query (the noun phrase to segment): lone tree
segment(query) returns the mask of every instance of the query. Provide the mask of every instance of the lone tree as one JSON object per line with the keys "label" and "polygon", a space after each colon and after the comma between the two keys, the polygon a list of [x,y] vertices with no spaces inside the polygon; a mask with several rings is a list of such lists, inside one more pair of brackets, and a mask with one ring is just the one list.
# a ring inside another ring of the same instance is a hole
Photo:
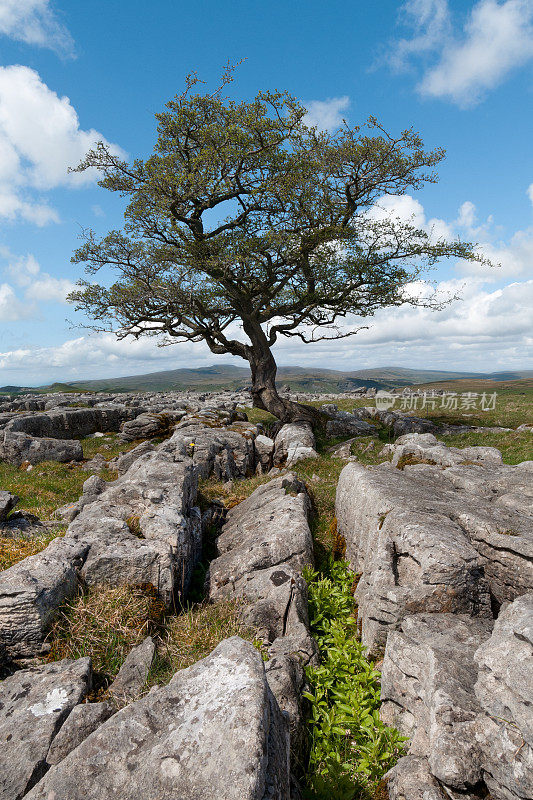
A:
{"label": "lone tree", "polygon": [[272,350],[279,336],[298,337],[304,342],[343,338],[357,332],[357,326],[338,328],[337,323],[348,315],[367,318],[381,308],[406,304],[441,307],[438,301],[405,290],[424,270],[445,256],[480,261],[471,244],[434,238],[413,225],[376,213],[376,203],[383,195],[399,195],[438,179],[431,169],[445,157],[442,149],[425,152],[420,136],[409,129],[393,137],[372,117],[363,130],[345,123],[331,134],[307,123],[306,109],[286,92],[260,92],[252,102],[235,102],[223,94],[232,77],[229,69],[217,91],[197,93],[198,77],[189,75],[185,91],[166,104],[166,110],[158,114],[158,137],[152,156],[129,165],[100,141],[75,171],[96,167],[101,175],[100,186],[128,197],[123,231],[112,230],[100,241],[90,229],[71,261],[85,264],[90,275],[107,266],[119,275],[110,287],[82,279],[69,299],[94,320],[92,330],[113,331],[118,337],[163,336],[163,343],[204,341],[213,353],[240,356],[251,364],[253,405],[271,412],[282,421],[315,420],[317,411],[279,396],[276,387],[276,364]]}

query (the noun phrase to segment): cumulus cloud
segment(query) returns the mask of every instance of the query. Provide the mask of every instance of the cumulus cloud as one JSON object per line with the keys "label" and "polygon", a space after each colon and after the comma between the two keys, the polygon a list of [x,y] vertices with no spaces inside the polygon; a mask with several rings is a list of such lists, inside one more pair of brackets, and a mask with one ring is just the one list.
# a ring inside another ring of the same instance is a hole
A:
{"label": "cumulus cloud", "polygon": [[527,190],[527,194],[532,204],[533,204],[533,183],[531,183],[528,188]]}
{"label": "cumulus cloud", "polygon": [[[67,167],[77,165],[91,147],[99,140],[106,140],[97,130],[81,130],[77,114],[68,97],[60,97],[43,82],[37,72],[25,66],[0,67],[0,192],[0,215],[9,219],[20,217],[40,225],[58,220],[57,212],[35,195],[59,187],[75,188],[89,184],[96,178],[94,171],[70,174]],[[121,153],[120,148],[113,146],[114,152]]]}
{"label": "cumulus cloud", "polygon": [[[387,59],[389,64],[396,69],[403,68],[421,55],[425,56],[424,73],[417,87],[421,95],[448,99],[462,107],[472,107],[481,100],[486,92],[502,83],[510,72],[533,59],[533,3],[529,0],[479,0],[473,7],[460,32],[454,30],[447,0],[409,0],[403,7],[403,19],[413,30],[411,37],[394,42]],[[433,56],[435,63],[427,65],[427,56]]]}
{"label": "cumulus cloud", "polygon": [[[45,272],[41,272],[41,268],[34,255],[15,256],[4,246],[0,251],[0,256],[8,262],[4,272],[11,282],[2,284],[4,302],[0,301],[0,319],[4,321],[13,321],[34,316],[38,313],[38,307],[40,303],[51,302],[66,303],[66,297],[76,287],[73,282],[65,278],[56,278]],[[15,287],[20,291],[17,295]]]}
{"label": "cumulus cloud", "polygon": [[0,33],[18,41],[31,45],[48,48],[63,56],[74,56],[74,43],[70,34],[66,27],[60,23],[51,7],[50,0],[0,0]]}
{"label": "cumulus cloud", "polygon": [[306,125],[315,126],[322,130],[332,131],[339,127],[342,123],[344,118],[342,112],[347,110],[350,104],[350,98],[347,96],[342,96],[321,101],[315,100],[310,102],[307,107],[308,112],[305,118]]}

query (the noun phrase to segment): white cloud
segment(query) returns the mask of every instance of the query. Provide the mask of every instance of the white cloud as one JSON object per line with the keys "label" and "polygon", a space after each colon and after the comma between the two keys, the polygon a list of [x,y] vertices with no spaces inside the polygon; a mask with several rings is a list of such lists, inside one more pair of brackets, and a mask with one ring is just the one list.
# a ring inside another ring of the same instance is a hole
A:
{"label": "white cloud", "polygon": [[9,296],[14,299],[16,308],[19,310],[13,319],[20,319],[20,308],[24,307],[28,311],[24,313],[25,317],[37,314],[38,304],[44,302],[53,302],[66,303],[66,297],[76,287],[73,282],[65,278],[56,278],[45,272],[41,272],[40,266],[33,254],[28,254],[24,256],[15,256],[6,248],[1,248],[0,256],[9,261],[4,271],[14,285],[23,290],[25,303],[18,299],[12,287],[8,284],[3,284],[5,292],[9,289]]}
{"label": "white cloud", "polygon": [[18,41],[33,45],[51,49],[61,55],[70,56],[74,55],[74,43],[70,34],[64,25],[59,22],[52,9],[49,0],[0,0],[0,33]]}
{"label": "white cloud", "polygon": [[411,38],[398,40],[392,47],[387,60],[396,69],[404,67],[413,57],[435,55],[437,62],[427,68],[417,88],[422,95],[448,99],[462,107],[468,107],[477,104],[486,92],[500,84],[512,70],[518,68],[533,58],[533,0],[479,0],[473,7],[460,34],[453,32],[447,0],[411,0],[403,5],[404,19],[415,30]]}
{"label": "white cloud", "polygon": [[321,101],[315,100],[310,102],[307,107],[308,112],[305,118],[305,123],[309,126],[315,126],[322,130],[332,131],[339,127],[342,123],[344,118],[342,112],[348,109],[350,104],[350,100],[348,96],[332,98],[325,101]]}
{"label": "white cloud", "polygon": [[[25,66],[0,67],[0,177],[2,187],[0,191],[0,216],[11,219],[18,217],[42,225],[58,220],[57,212],[46,203],[35,197],[35,192],[43,192],[59,187],[75,188],[91,183],[96,178],[93,169],[82,173],[68,174],[68,167],[77,165],[91,147],[99,140],[106,141],[99,132],[93,129],[85,131],[80,128],[78,116],[68,97],[60,97],[43,83],[37,72]],[[120,148],[113,146],[114,152],[121,153]]]}
{"label": "white cloud", "polygon": [[527,194],[532,204],[533,204],[533,183],[531,183],[528,188],[527,190]]}
{"label": "white cloud", "polygon": [[0,285],[0,321],[5,322],[13,322],[27,318],[34,313],[34,309],[19,300],[16,295],[12,287],[5,282]]}

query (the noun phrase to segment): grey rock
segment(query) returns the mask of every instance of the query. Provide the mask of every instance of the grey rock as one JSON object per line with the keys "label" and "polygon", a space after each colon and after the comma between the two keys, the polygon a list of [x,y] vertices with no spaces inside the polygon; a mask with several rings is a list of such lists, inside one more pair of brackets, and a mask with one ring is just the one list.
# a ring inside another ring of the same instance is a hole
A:
{"label": "grey rock", "polygon": [[0,432],[0,458],[12,464],[19,466],[24,462],[28,462],[33,465],[45,461],[56,461],[61,462],[80,461],[84,458],[81,444],[77,441],[72,441],[55,438],[37,438],[25,433],[13,431],[6,428],[4,432]]}
{"label": "grey rock", "polygon": [[138,698],[145,684],[155,653],[155,644],[151,637],[146,637],[142,643],[131,650],[121,667],[115,679],[109,687],[108,692],[120,704],[128,703]]}
{"label": "grey rock", "polygon": [[80,703],[74,707],[52,742],[45,761],[49,765],[57,764],[62,760],[104,722],[112,716],[116,709],[107,701],[92,703]]}
{"label": "grey rock", "polygon": [[435,489],[421,492],[419,485],[411,482],[406,474],[386,464],[367,469],[355,462],[350,462],[341,473],[337,489],[336,510],[338,529],[346,541],[346,556],[354,571],[362,573],[356,591],[363,642],[375,656],[383,652],[389,630],[397,628],[406,615],[424,611],[465,613],[477,616],[491,617],[489,589],[483,573],[483,560],[466,536],[462,528],[435,505]]}
{"label": "grey rock", "polygon": [[263,472],[268,472],[272,465],[275,444],[273,439],[262,434],[256,436],[254,444],[257,456],[257,460],[260,464]]}
{"label": "grey rock", "polygon": [[349,436],[353,437],[370,435],[376,432],[375,427],[371,425],[363,419],[356,413],[350,413],[346,411],[339,410],[335,404],[328,404],[321,406],[320,410],[330,418],[326,424],[326,432],[330,437],[341,436]]}
{"label": "grey rock", "polygon": [[255,458],[254,439],[257,433],[257,428],[249,423],[242,422],[226,427],[220,424],[216,418],[209,426],[199,418],[185,419],[179,423],[173,436],[157,448],[159,452],[178,452],[185,456],[191,457],[199,475],[204,478],[213,475],[217,478],[225,481],[253,475],[255,471]]}
{"label": "grey rock", "polygon": [[4,646],[9,658],[33,657],[47,651],[44,641],[48,627],[63,600],[72,597],[76,589],[78,581],[78,570],[87,554],[88,548],[86,543],[73,541],[65,537],[53,540],[46,549],[35,555],[29,557],[0,573],[0,641]]}
{"label": "grey rock", "polygon": [[492,635],[478,650],[474,657],[479,669],[478,679],[475,685],[475,694],[484,713],[479,717],[476,738],[480,747],[484,779],[492,796],[506,800],[533,797],[533,592],[514,601],[503,609],[495,623]]}
{"label": "grey rock", "polygon": [[494,447],[470,447],[462,448],[448,447],[431,433],[421,434],[415,433],[402,436],[391,447],[393,454],[392,463],[395,467],[402,458],[410,457],[414,460],[419,459],[446,467],[468,463],[490,464],[499,465],[503,464],[501,452]]}
{"label": "grey rock", "polygon": [[0,490],[0,524],[2,524],[6,519],[8,515],[16,505],[19,499],[16,495],[14,495],[9,492],[4,490]]}
{"label": "grey rock", "polygon": [[489,638],[493,621],[470,618],[465,615],[441,614],[408,615],[403,621],[401,631],[393,631],[388,636],[381,677],[382,720],[410,737],[409,755],[427,757],[431,773],[442,783],[457,790],[466,791],[482,779],[481,753],[476,737],[479,705],[474,693],[474,685],[478,675],[473,657],[478,647]]}
{"label": "grey rock", "polygon": [[288,736],[285,722],[269,689],[260,655],[252,645],[236,637],[223,641],[207,658],[176,674],[167,686],[152,690],[147,696],[124,708],[102,725],[50,771],[27,796],[28,800],[95,800],[110,796],[120,800],[137,800],[140,796],[160,800],[209,800],[213,797],[230,800],[289,800]]}
{"label": "grey rock", "polygon": [[125,422],[120,433],[120,438],[125,441],[133,441],[139,439],[145,439],[157,437],[161,435],[169,434],[175,426],[184,415],[184,411],[169,411],[162,413],[143,413],[132,420]]}
{"label": "grey rock", "polygon": [[151,442],[147,441],[138,445],[130,451],[119,456],[116,461],[116,468],[119,476],[125,474],[132,464],[139,458],[147,453],[152,452],[156,449]]}
{"label": "grey rock", "polygon": [[[406,756],[401,758],[394,768],[387,773],[384,779],[387,786],[389,800],[450,800],[449,792],[445,793],[430,771],[427,758],[412,756]],[[467,795],[464,800],[470,800]]]}
{"label": "grey rock", "polygon": [[347,541],[347,556],[354,570],[363,574],[356,589],[364,643],[377,653],[383,650],[388,629],[397,627],[403,615],[423,611],[465,613],[475,616],[490,616],[489,590],[496,604],[510,601],[533,588],[533,488],[527,463],[513,467],[492,462],[446,466],[422,464],[404,467],[401,471],[388,464],[367,468],[352,462],[342,470],[337,491],[337,516],[339,531]]}
{"label": "grey rock", "polygon": [[83,438],[97,431],[101,432],[118,431],[124,421],[136,415],[136,411],[121,405],[103,405],[97,408],[62,409],[39,414],[19,415],[11,420],[6,426],[6,430],[25,433],[31,437],[42,437],[62,439],[78,439]]}
{"label": "grey rock", "polygon": [[290,423],[282,426],[275,439],[274,465],[278,466],[283,465],[290,466],[301,460],[318,457],[315,439],[311,426],[305,423]]}
{"label": "grey rock", "polygon": [[0,797],[4,800],[19,800],[36,784],[46,771],[46,760],[50,746],[58,730],[73,708],[82,700],[89,688],[91,676],[90,659],[85,658],[75,661],[65,660],[30,669],[20,670],[0,683]]}
{"label": "grey rock", "polygon": [[217,540],[218,557],[210,563],[210,597],[228,597],[233,591],[233,587],[240,578],[253,572],[282,564],[288,564],[299,570],[313,562],[312,540],[307,519],[310,509],[310,502],[304,486],[293,473],[289,473],[257,488],[247,499],[229,511],[222,533]]}

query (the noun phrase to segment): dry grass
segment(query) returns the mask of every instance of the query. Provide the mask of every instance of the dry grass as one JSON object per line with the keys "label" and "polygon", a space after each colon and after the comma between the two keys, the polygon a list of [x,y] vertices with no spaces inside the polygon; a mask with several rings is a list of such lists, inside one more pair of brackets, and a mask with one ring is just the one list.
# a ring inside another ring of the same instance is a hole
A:
{"label": "dry grass", "polygon": [[65,531],[65,527],[57,527],[42,534],[44,535],[29,538],[23,537],[9,537],[0,535],[0,571],[7,569],[27,557],[33,555],[45,549],[52,540],[58,536],[63,535]]}
{"label": "dry grass", "polygon": [[100,674],[104,684],[115,676],[128,653],[147,636],[157,631],[163,620],[164,608],[154,588],[148,584],[144,586],[125,585],[112,588],[94,588],[65,604],[59,616],[53,624],[48,637],[51,647],[49,660],[54,661],[66,658],[76,659],[87,656],[91,657],[94,671]]}
{"label": "dry grass", "polygon": [[235,601],[222,601],[214,603],[203,603],[184,611],[182,614],[168,619],[166,630],[158,649],[158,654],[150,674],[149,681],[152,685],[167,683],[176,671],[183,669],[204,658],[223,640],[232,636],[238,636],[255,643],[254,633],[241,622],[239,604]]}

